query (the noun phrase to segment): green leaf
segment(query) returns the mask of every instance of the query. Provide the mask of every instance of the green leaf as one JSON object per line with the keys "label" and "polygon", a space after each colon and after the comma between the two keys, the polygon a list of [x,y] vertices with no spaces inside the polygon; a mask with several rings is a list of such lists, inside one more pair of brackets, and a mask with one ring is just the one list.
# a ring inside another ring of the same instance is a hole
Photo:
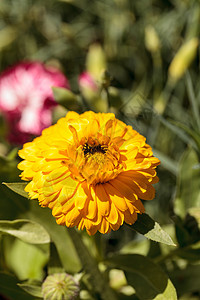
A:
{"label": "green leaf", "polygon": [[200,173],[199,162],[198,157],[195,151],[191,147],[184,152],[179,165],[179,170],[177,182],[177,186],[176,195],[175,199],[174,206],[175,213],[179,216],[183,218],[185,217],[189,209],[193,207],[200,207],[200,190],[199,186],[200,180]]}
{"label": "green leaf", "polygon": [[24,190],[27,184],[27,183],[22,182],[10,183],[3,182],[3,184],[7,186],[10,189],[16,193],[26,198],[29,198],[28,193]]}
{"label": "green leaf", "polygon": [[68,109],[71,109],[72,106],[77,106],[77,96],[69,90],[64,88],[58,87],[54,87],[52,88],[55,100],[61,105]]}
{"label": "green leaf", "polygon": [[0,232],[8,234],[18,238],[25,242],[32,244],[42,244],[49,243],[50,241],[50,237],[47,231],[39,224],[29,220],[25,220],[21,219],[22,220],[8,221],[0,221]]}
{"label": "green leaf", "polygon": [[27,280],[27,278],[32,279],[42,280],[44,276],[44,268],[48,260],[48,244],[45,243],[46,249],[42,250],[34,245],[23,242],[19,239],[14,239],[8,236],[6,236],[3,241],[4,241],[4,253],[6,266],[21,280]]}
{"label": "green leaf", "polygon": [[168,277],[161,268],[148,258],[144,256],[136,254],[129,254],[125,255],[117,255],[112,257],[105,262],[112,267],[119,269],[124,270],[125,274],[128,284],[134,288],[139,299],[146,299],[173,300],[177,299],[176,291],[173,285]]}
{"label": "green leaf", "polygon": [[172,240],[168,233],[163,230],[158,223],[151,219],[149,215],[145,214],[140,214],[142,215],[138,215],[138,218],[136,222],[132,225],[128,225],[128,227],[136,231],[141,234],[142,234],[149,239],[154,241],[163,243],[168,245],[175,246],[177,245],[172,241]]}
{"label": "green leaf", "polygon": [[21,283],[17,285],[29,294],[35,297],[42,298],[43,298],[42,293],[42,291],[41,286],[28,283]]}
{"label": "green leaf", "polygon": [[29,295],[17,286],[18,281],[15,277],[11,275],[6,273],[0,272],[0,294],[5,296],[7,297],[11,300],[35,300],[36,298]]}

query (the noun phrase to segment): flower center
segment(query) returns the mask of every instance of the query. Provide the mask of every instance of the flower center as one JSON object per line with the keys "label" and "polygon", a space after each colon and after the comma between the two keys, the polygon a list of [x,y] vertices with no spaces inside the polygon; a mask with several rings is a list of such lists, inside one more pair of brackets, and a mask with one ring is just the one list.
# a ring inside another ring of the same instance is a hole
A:
{"label": "flower center", "polygon": [[120,154],[117,147],[113,144],[109,142],[111,141],[103,136],[97,140],[91,137],[86,141],[82,145],[82,159],[80,164],[78,168],[79,172],[84,179],[86,179],[89,184],[94,184],[102,183],[106,182],[114,178],[121,172],[122,168]]}
{"label": "flower center", "polygon": [[96,153],[100,153],[105,154],[107,150],[107,146],[98,144],[99,145],[96,145],[92,146],[87,144],[89,143],[85,143],[85,145],[83,147],[84,156],[91,155],[91,154],[94,155]]}

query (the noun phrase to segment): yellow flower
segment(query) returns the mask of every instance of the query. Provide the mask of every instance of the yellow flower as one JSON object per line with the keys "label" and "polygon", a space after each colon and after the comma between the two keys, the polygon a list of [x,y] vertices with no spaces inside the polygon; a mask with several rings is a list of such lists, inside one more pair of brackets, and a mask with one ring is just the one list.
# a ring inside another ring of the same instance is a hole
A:
{"label": "yellow flower", "polygon": [[23,171],[21,175],[22,179],[30,181],[25,188],[31,199],[38,199],[41,206],[50,208],[58,224],[74,227],[75,226],[82,230],[86,228],[88,234],[92,235],[99,231],[104,234],[117,229],[124,223],[133,224],[137,218],[137,213],[144,213],[144,207],[140,199],[149,200],[153,199],[155,195],[155,188],[151,185],[159,181],[154,168],[161,162],[153,156],[151,147],[145,142],[145,138],[129,126],[120,121],[111,113],[96,113],[89,111],[80,115],[74,112],[68,112],[65,118],[61,118],[56,124],[44,130],[41,136],[36,138],[31,142],[25,144],[19,154],[24,160],[18,164],[18,168]]}

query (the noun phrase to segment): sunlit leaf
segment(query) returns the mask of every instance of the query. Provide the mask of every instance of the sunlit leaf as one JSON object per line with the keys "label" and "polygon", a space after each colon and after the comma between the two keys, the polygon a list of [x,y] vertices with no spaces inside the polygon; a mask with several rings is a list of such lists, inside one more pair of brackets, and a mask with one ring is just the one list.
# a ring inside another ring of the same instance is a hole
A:
{"label": "sunlit leaf", "polygon": [[17,285],[29,294],[35,297],[42,298],[43,298],[42,295],[41,286],[28,283],[21,283]]}
{"label": "sunlit leaf", "polygon": [[0,231],[1,233],[5,233],[16,237],[20,239],[25,242],[33,244],[42,244],[49,243],[50,241],[50,237],[48,233],[44,228],[44,227],[37,223],[29,220],[25,220],[21,219],[22,220],[8,221],[0,221]]}
{"label": "sunlit leaf", "polygon": [[116,255],[110,258],[106,262],[112,267],[124,270],[127,280],[128,284],[132,286],[135,290],[138,297],[143,300],[144,299],[148,300],[152,299],[167,300],[176,300],[177,298],[176,291],[173,285],[168,277],[161,268],[148,258],[144,256],[136,254],[128,254],[126,255]]}
{"label": "sunlit leaf", "polygon": [[30,198],[28,196],[28,193],[24,190],[27,184],[28,183],[20,182],[12,183],[8,183],[4,182],[3,184],[5,185],[10,189],[20,195],[26,198]]}
{"label": "sunlit leaf", "polygon": [[138,218],[136,222],[132,225],[128,227],[136,231],[141,234],[142,234],[149,239],[158,242],[173,246],[176,246],[167,232],[166,232],[161,228],[159,224],[152,219],[146,214],[140,214],[142,215],[138,215]]}

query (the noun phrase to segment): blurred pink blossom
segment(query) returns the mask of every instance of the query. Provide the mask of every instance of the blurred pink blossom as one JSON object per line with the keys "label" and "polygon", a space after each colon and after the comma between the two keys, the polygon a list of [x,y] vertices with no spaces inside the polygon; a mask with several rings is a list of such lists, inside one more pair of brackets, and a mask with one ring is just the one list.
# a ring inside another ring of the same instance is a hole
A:
{"label": "blurred pink blossom", "polygon": [[22,62],[4,71],[0,76],[0,110],[7,122],[8,130],[8,140],[12,143],[21,144],[29,140],[32,135],[39,135],[43,129],[51,125],[52,121],[52,110],[57,104],[53,98],[52,87],[53,86],[69,88],[69,84],[67,78],[58,70],[54,68],[45,66],[39,62]]}
{"label": "blurred pink blossom", "polygon": [[79,77],[79,85],[81,89],[87,89],[92,91],[95,92],[98,90],[98,87],[95,81],[92,76],[91,76],[89,72],[83,72]]}

